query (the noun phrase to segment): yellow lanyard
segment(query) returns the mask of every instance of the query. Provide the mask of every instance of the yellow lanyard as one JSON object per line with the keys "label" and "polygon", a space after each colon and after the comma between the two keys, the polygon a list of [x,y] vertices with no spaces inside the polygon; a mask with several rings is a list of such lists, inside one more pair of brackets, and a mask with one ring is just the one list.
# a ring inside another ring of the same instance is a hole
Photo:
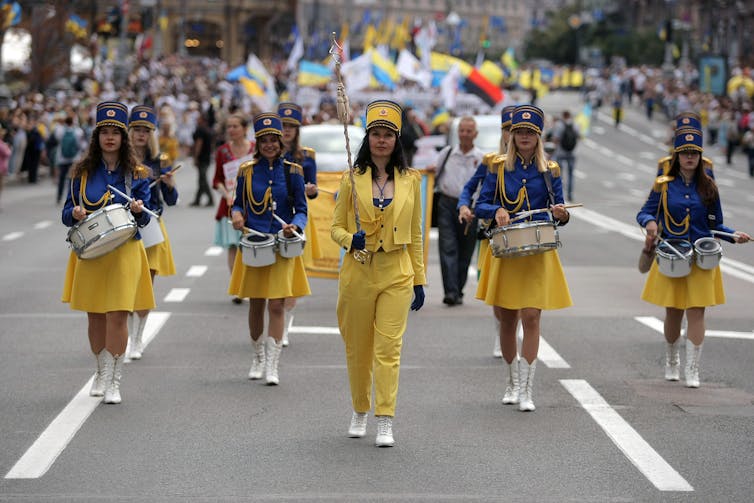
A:
{"label": "yellow lanyard", "polygon": [[[250,208],[255,215],[260,215],[266,212],[272,198],[271,186],[267,187],[262,197],[262,201],[257,201],[253,194],[252,185],[253,168],[249,169],[249,173],[245,180],[245,191],[248,199],[251,203]],[[262,208],[258,210],[254,206]]]}
{"label": "yellow lanyard", "polygon": [[515,205],[512,209],[505,209],[510,213],[514,213],[520,210],[525,201],[528,209],[530,206],[526,186],[522,186],[519,190],[515,200],[511,200],[507,197],[505,187],[505,177],[504,179],[505,169],[504,168],[498,171],[498,190],[501,200],[505,203],[504,206],[509,205]]}
{"label": "yellow lanyard", "polygon": [[[687,234],[690,226],[690,214],[687,214],[680,223],[676,222],[672,217],[669,210],[667,200],[667,183],[663,185],[661,199],[661,203],[664,210],[664,215],[665,229],[671,234],[678,236]],[[682,230],[678,232],[672,231],[671,224],[676,227],[682,227]]]}
{"label": "yellow lanyard", "polygon": [[[80,201],[83,201],[85,204],[84,209],[87,213],[91,213],[99,209],[104,206],[107,201],[113,197],[109,189],[108,189],[98,201],[94,202],[89,201],[86,195],[87,172],[84,172],[81,177],[80,190],[79,189],[80,197]],[[88,210],[86,206],[94,206],[98,208],[95,210]]]}

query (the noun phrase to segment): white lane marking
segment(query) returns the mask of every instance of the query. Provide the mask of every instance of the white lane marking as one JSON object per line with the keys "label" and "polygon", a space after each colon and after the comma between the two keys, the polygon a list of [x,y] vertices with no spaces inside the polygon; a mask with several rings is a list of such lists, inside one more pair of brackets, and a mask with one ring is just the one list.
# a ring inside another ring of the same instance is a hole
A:
{"label": "white lane marking", "polygon": [[35,224],[34,227],[35,230],[39,230],[47,228],[51,226],[52,225],[52,221],[46,220],[45,221],[41,221]]}
{"label": "white lane marking", "polygon": [[209,248],[204,252],[205,257],[206,256],[218,256],[222,254],[223,250],[223,248],[218,246],[213,246]]}
{"label": "white lane marking", "polygon": [[544,338],[540,336],[539,347],[537,358],[549,368],[555,368],[570,369],[571,367],[555,350]]}
{"label": "white lane marking", "polygon": [[644,151],[640,152],[639,157],[644,159],[651,160],[657,160],[657,154],[652,152],[651,152]]}
{"label": "white lane marking", "polygon": [[182,302],[186,297],[191,290],[188,288],[172,288],[168,293],[163,300],[165,302]]}
{"label": "white lane marking", "polygon": [[[638,225],[630,225],[588,209],[582,207],[571,213],[572,217],[583,220],[609,231],[617,232],[631,239],[639,241],[644,241],[644,236]],[[754,267],[739,261],[724,257],[721,260],[721,270],[725,273],[751,283],[754,283]]]}
{"label": "white lane marking", "polygon": [[209,267],[202,265],[195,265],[190,267],[186,274],[187,277],[199,277],[203,276],[206,272],[208,268]]}
{"label": "white lane marking", "polygon": [[307,326],[306,326],[289,326],[289,333],[300,333],[313,334],[336,335],[340,335],[339,329],[336,327]]}
{"label": "white lane marking", "polygon": [[[711,330],[707,329],[705,332],[705,337],[712,337],[738,339],[749,340],[754,340],[754,331],[750,332],[725,331],[721,330]],[[660,333],[664,333],[664,325],[663,321],[655,317],[649,316],[638,316],[633,319]]]}
{"label": "white lane marking", "polygon": [[617,177],[622,180],[629,181],[634,181],[638,178],[635,174],[627,172],[620,172],[622,173],[618,173]]}
{"label": "white lane marking", "polygon": [[[41,434],[37,439],[5,476],[6,479],[25,479],[38,478],[44,475],[67,446],[90,415],[102,401],[102,397],[90,397],[89,393],[94,375],[84,385],[67,405]],[[144,342],[145,346],[151,342],[168,319],[171,313],[155,311],[150,313],[144,329]]]}
{"label": "white lane marking", "polygon": [[559,381],[590,415],[614,443],[642,474],[660,491],[694,491],[693,487],[648,444],[601,396],[586,380],[569,380],[565,379]]}
{"label": "white lane marking", "polygon": [[19,238],[23,236],[25,232],[16,231],[18,232],[12,232],[7,234],[3,236],[3,241],[11,241]]}
{"label": "white lane marking", "polygon": [[618,161],[630,167],[633,167],[636,163],[636,161],[622,154],[616,154],[615,157]]}
{"label": "white lane marking", "polygon": [[574,170],[574,176],[579,179],[586,179],[587,177],[587,175],[583,172],[579,170]]}
{"label": "white lane marking", "polygon": [[715,179],[716,182],[719,186],[734,187],[736,186],[736,182],[732,180],[725,178],[721,178],[719,177]]}

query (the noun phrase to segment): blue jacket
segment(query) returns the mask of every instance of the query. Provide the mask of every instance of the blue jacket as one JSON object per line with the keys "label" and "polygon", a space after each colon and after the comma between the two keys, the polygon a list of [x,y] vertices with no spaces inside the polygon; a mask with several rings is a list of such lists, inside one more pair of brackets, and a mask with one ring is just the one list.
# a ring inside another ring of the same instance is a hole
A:
{"label": "blue jacket", "polygon": [[[149,209],[161,216],[164,209],[163,203],[169,206],[173,206],[177,203],[178,197],[178,190],[174,187],[170,187],[164,183],[158,182],[150,189],[150,198]],[[172,168],[172,166],[161,167],[160,159],[158,157],[150,160],[145,160],[143,164],[149,169],[150,177],[150,182],[158,179],[161,174],[168,173]]]}
{"label": "blue jacket", "polygon": [[[315,152],[313,149],[306,147],[300,147],[303,154],[303,158],[300,164],[303,169],[304,182],[316,185],[317,183],[317,167],[315,159]],[[284,159],[294,164],[299,162],[294,157],[292,152],[289,151],[284,153]],[[317,198],[317,194],[308,197],[311,199]]]}

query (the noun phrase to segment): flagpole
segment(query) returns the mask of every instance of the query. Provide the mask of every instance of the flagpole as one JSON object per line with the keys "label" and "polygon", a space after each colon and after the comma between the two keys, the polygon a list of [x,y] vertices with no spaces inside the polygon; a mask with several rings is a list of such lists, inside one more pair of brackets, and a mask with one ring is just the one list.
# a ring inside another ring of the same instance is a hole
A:
{"label": "flagpole", "polygon": [[[342,77],[341,70],[341,46],[337,43],[335,31],[331,33],[331,47],[329,52],[335,62],[335,73],[337,81],[337,110],[338,116],[343,124],[347,157],[349,172],[349,179],[351,186],[352,200],[357,233],[361,230],[360,217],[358,203],[350,145],[350,141],[348,131],[350,108],[348,99]],[[363,249],[354,251],[354,258],[364,264],[368,259],[370,254],[367,250]]]}

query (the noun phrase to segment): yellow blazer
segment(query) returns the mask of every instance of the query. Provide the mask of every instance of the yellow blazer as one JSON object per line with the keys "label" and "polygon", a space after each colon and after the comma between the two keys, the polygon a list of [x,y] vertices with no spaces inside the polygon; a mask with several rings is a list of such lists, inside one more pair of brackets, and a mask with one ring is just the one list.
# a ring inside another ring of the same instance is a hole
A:
{"label": "yellow blazer", "polygon": [[[401,174],[396,168],[394,182],[392,236],[393,244],[398,245],[405,245],[410,256],[414,274],[414,285],[426,285],[426,277],[423,259],[422,215],[421,196],[421,174],[412,168]],[[348,252],[351,248],[352,236],[356,231],[351,186],[348,171],[345,171],[342,177],[336,203],[331,232],[331,237],[337,244]],[[377,218],[373,201],[371,168],[363,174],[354,173],[354,177],[358,199],[359,213],[362,221],[373,221]]]}

